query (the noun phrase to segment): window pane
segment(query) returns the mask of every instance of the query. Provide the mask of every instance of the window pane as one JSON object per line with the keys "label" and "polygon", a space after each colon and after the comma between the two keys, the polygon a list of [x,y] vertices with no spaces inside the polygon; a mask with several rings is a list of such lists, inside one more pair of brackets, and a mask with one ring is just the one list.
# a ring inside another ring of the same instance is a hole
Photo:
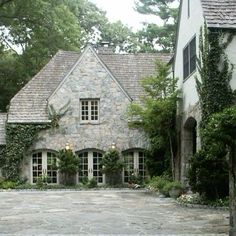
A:
{"label": "window pane", "polygon": [[99,101],[97,100],[81,100],[81,120],[84,121],[97,121],[99,118],[98,113],[99,105]]}
{"label": "window pane", "polygon": [[196,36],[190,43],[190,73],[192,73],[196,68]]}

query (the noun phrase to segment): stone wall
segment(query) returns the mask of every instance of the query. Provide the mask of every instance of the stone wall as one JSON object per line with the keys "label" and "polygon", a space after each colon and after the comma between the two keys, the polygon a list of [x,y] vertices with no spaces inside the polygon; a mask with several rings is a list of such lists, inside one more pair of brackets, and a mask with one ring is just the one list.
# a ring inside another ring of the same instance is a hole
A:
{"label": "stone wall", "polygon": [[[180,178],[181,182],[187,184],[187,175],[189,167],[189,161],[190,159],[193,155],[193,145],[197,146],[196,147],[196,151],[200,149],[201,148],[200,137],[200,127],[199,127],[201,119],[201,113],[199,105],[199,103],[198,103],[194,106],[189,106],[189,109],[185,112],[182,115],[180,122],[181,122],[180,127],[180,154],[181,158],[180,162],[181,164],[179,168],[180,168]],[[196,140],[194,140],[193,136],[193,132],[194,128],[196,131]]]}
{"label": "stone wall", "polygon": [[[58,150],[65,148],[66,143],[69,143],[72,149],[76,152],[85,149],[96,149],[104,151],[108,150],[114,142],[119,151],[123,151],[128,149],[139,148],[146,149],[149,144],[144,134],[136,129],[131,129],[128,127],[127,108],[131,101],[129,96],[112,76],[97,56],[92,50],[87,50],[82,56],[69,75],[65,79],[49,100],[49,106],[52,106],[57,112],[68,104],[66,114],[59,120],[59,126],[60,127],[40,132],[38,141],[33,146],[30,151],[44,149],[59,151]],[[98,124],[81,124],[80,115],[80,99],[100,99],[100,119]],[[25,172],[31,168],[26,167],[30,164],[28,160],[24,168]]]}

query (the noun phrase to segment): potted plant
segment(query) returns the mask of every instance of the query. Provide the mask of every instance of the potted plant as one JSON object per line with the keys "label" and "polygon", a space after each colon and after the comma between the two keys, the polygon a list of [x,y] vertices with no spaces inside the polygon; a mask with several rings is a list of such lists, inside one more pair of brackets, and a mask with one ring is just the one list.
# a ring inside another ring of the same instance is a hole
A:
{"label": "potted plant", "polygon": [[181,183],[177,181],[173,181],[175,182],[171,182],[166,185],[166,190],[167,188],[170,197],[173,198],[177,198],[182,194],[184,189]]}

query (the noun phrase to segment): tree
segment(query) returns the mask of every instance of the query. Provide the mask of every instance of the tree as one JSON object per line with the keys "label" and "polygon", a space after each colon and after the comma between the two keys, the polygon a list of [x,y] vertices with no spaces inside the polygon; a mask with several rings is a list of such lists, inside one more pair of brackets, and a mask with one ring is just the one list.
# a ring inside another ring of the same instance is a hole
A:
{"label": "tree", "polygon": [[105,175],[106,173],[106,183],[110,184],[112,185],[121,183],[121,173],[124,165],[120,158],[120,156],[118,150],[114,149],[109,149],[104,155],[102,159],[101,165],[103,166],[102,171]]}
{"label": "tree", "polygon": [[66,50],[73,50],[78,51],[89,42],[99,46],[102,41],[107,41],[115,46],[119,46],[120,50],[133,51],[132,46],[137,42],[133,39],[134,35],[129,28],[125,26],[120,22],[110,23],[106,17],[105,12],[99,9],[92,3],[87,0],[39,0],[35,1],[29,0],[0,0],[0,27],[1,31],[0,36],[0,62],[3,67],[0,68],[0,82],[1,86],[0,111],[6,111],[6,107],[14,94],[33,76],[42,68],[59,49]]}
{"label": "tree", "polygon": [[230,226],[229,235],[234,236],[236,233],[236,106],[234,106],[227,108],[220,112],[214,114],[209,117],[209,121],[206,126],[204,130],[204,134],[205,140],[212,143],[212,145],[208,147],[208,153],[219,153],[219,149],[226,150],[227,154],[222,158],[225,158],[229,164],[228,166],[229,172],[229,185],[230,207]]}
{"label": "tree", "polygon": [[[146,78],[142,81],[142,85],[146,93],[146,96],[142,97],[142,105],[133,103],[129,109],[129,115],[131,119],[131,126],[143,129],[149,138],[150,142],[150,151],[151,155],[148,162],[150,167],[156,166],[156,168],[151,170],[151,175],[158,174],[162,174],[162,172],[168,169],[168,166],[171,166],[172,173],[172,177],[175,177],[174,173],[175,163],[174,159],[176,150],[175,131],[175,118],[176,110],[177,92],[176,88],[177,80],[169,77],[169,67],[160,61],[157,61],[156,66],[156,71],[154,75]],[[161,166],[164,167],[160,169]]]}
{"label": "tree", "polygon": [[79,169],[79,158],[75,155],[73,154],[72,150],[69,150],[63,149],[59,151],[57,155],[58,161],[58,169],[64,176],[64,184],[69,185],[69,184],[73,184],[75,183],[74,178]]}
{"label": "tree", "polygon": [[[19,1],[14,0],[10,1],[4,1],[0,10],[0,26],[1,30],[0,39],[0,47],[1,63],[5,65],[1,70],[0,83],[5,85],[2,89],[5,90],[1,94],[1,100],[5,99],[1,104],[0,110],[5,111],[10,99],[32,76],[38,72],[58,50],[58,49],[73,50],[79,49],[81,44],[81,30],[76,17],[72,14],[67,6],[62,1],[50,0],[36,0],[38,1],[25,0]],[[7,83],[11,86],[6,87]]]}
{"label": "tree", "polygon": [[176,35],[177,18],[178,14],[178,8],[171,7],[171,4],[176,0],[137,0],[135,4],[136,6],[136,11],[142,14],[147,14],[156,16],[160,19],[158,24],[145,24],[143,29],[137,32],[139,39],[143,46],[141,46],[141,51],[152,51],[159,50],[167,52],[173,51]]}

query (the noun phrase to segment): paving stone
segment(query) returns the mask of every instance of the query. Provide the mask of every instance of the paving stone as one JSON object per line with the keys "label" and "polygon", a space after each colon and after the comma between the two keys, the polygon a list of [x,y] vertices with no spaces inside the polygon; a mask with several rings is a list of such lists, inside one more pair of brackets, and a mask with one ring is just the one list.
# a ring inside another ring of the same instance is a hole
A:
{"label": "paving stone", "polygon": [[228,235],[228,211],[218,211],[214,209],[206,209],[188,208],[177,205],[173,199],[167,198],[160,198],[145,191],[140,190],[136,191],[130,190],[92,190],[90,191],[38,191],[0,192],[0,235],[105,235],[176,235],[180,236],[197,235],[211,236],[216,235]]}

